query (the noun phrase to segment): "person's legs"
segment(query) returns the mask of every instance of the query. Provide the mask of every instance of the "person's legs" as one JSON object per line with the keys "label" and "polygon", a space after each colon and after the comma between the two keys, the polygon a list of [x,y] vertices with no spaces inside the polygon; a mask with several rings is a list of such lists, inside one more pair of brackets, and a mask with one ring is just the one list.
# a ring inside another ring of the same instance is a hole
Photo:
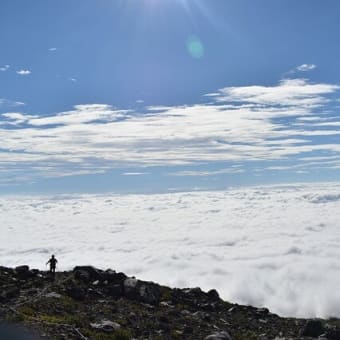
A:
{"label": "person's legs", "polygon": [[51,272],[53,281],[55,278],[55,267],[51,267]]}

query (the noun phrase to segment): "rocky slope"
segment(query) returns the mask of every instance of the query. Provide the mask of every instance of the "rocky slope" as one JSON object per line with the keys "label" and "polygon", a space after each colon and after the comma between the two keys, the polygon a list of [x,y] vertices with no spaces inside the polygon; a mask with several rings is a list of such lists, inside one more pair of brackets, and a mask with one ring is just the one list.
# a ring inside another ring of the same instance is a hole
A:
{"label": "rocky slope", "polygon": [[43,339],[93,339],[97,340],[116,339],[183,339],[194,340],[207,339],[214,340],[291,339],[340,339],[340,323],[338,319],[322,320],[311,320],[288,318],[283,318],[271,313],[267,309],[233,304],[223,301],[215,290],[204,292],[199,288],[181,289],[173,289],[150,282],[141,281],[111,270],[103,271],[89,266],[75,267],[73,271],[56,273],[54,281],[49,273],[30,269],[27,265],[14,268],[0,267],[0,339],[8,340]]}

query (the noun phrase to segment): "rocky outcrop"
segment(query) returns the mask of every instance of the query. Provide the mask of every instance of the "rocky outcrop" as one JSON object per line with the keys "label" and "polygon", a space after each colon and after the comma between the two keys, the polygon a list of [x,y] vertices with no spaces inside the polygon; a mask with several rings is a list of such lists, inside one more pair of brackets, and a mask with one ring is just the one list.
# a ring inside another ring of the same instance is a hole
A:
{"label": "rocky outcrop", "polygon": [[323,339],[336,340],[340,339],[340,321],[335,319],[330,320],[281,318],[265,308],[258,308],[230,303],[222,300],[216,290],[205,292],[198,288],[179,289],[162,286],[153,282],[143,281],[112,270],[102,270],[89,266],[78,266],[68,272],[58,272],[54,278],[49,273],[30,269],[27,265],[14,268],[0,267],[0,320],[12,323],[11,327],[5,326],[6,331],[13,328],[13,324],[26,328],[25,334],[20,330],[20,340],[34,339],[27,334],[27,329],[34,331],[46,339],[146,339],[225,340],[259,340]]}

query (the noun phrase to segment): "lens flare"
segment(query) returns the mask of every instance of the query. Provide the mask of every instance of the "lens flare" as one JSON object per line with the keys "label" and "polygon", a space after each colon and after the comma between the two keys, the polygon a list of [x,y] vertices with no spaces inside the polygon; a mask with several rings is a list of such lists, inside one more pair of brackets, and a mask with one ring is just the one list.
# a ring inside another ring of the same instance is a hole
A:
{"label": "lens flare", "polygon": [[187,43],[187,49],[189,53],[192,57],[196,59],[200,59],[204,57],[204,47],[200,39],[194,36],[192,36],[188,38]]}

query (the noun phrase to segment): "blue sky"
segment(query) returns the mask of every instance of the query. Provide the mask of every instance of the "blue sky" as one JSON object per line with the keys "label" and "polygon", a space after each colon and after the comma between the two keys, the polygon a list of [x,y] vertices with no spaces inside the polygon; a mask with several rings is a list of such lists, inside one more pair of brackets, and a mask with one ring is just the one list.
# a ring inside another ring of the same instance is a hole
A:
{"label": "blue sky", "polygon": [[108,191],[131,192],[150,192],[201,189],[222,189],[230,186],[295,182],[340,181],[340,121],[339,117],[340,81],[340,48],[338,42],[340,4],[336,1],[292,0],[194,0],[2,0],[0,6],[0,192],[99,192]]}

